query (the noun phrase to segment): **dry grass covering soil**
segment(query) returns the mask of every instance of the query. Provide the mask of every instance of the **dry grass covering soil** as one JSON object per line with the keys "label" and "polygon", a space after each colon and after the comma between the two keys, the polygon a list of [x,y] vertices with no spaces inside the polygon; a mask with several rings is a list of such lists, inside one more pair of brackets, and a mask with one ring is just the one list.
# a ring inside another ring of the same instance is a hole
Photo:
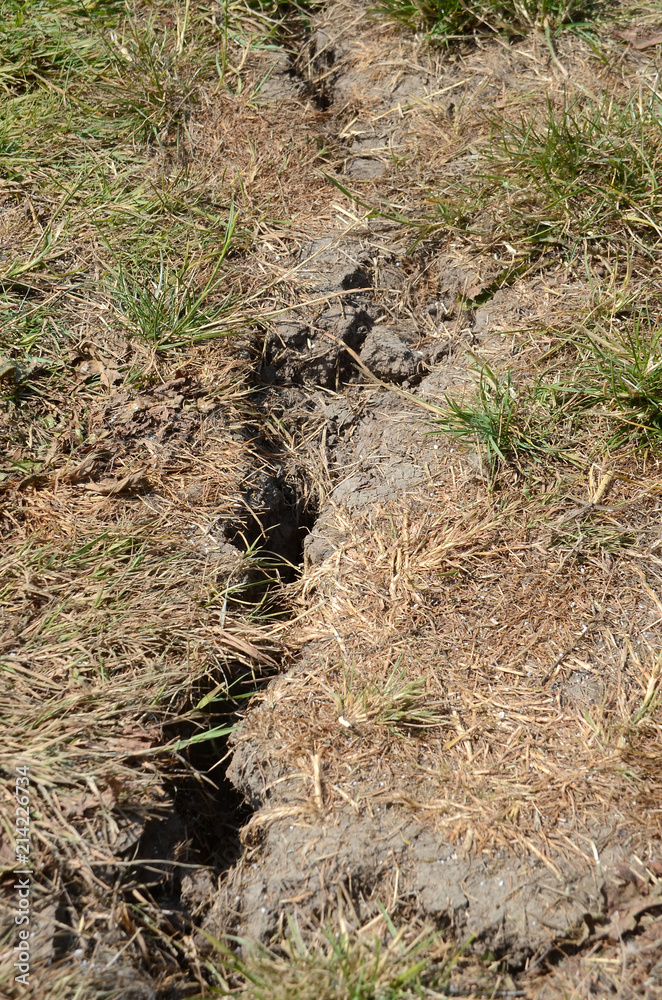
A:
{"label": "dry grass covering soil", "polygon": [[[660,477],[660,105],[657,87],[660,8],[577,9],[505,4],[442,9],[393,3],[375,13],[341,0],[316,10],[255,5],[0,2],[0,376],[2,391],[2,749],[3,987],[13,996],[13,776],[18,762],[31,768],[34,942],[30,996],[173,997],[217,993],[255,999],[401,1000],[424,996],[662,996],[660,804],[662,800]],[[218,777],[239,705],[282,661],[283,669],[243,711],[228,774],[253,811],[237,841],[237,798]],[[300,546],[304,499],[320,508],[299,579],[277,582]],[[436,34],[438,45],[400,25]]]}
{"label": "dry grass covering soil", "polygon": [[[0,11],[0,318],[3,533],[1,608],[3,775],[1,851],[4,872],[2,982],[14,994],[13,915],[14,802],[9,782],[19,765],[31,768],[34,941],[30,996],[145,996],[183,981],[188,992],[203,980],[196,949],[188,939],[190,905],[168,919],[163,900],[177,900],[187,873],[204,865],[217,873],[233,861],[237,848],[231,815],[238,801],[221,793],[206,768],[220,757],[236,696],[274,666],[260,603],[280,561],[253,552],[261,527],[285,501],[272,455],[254,420],[248,346],[229,348],[228,339],[259,319],[258,296],[273,283],[273,275],[246,267],[246,254],[258,233],[269,228],[269,199],[289,167],[275,149],[255,163],[256,114],[250,99],[260,81],[238,71],[254,47],[266,46],[277,24],[275,10],[181,4],[4,2]],[[295,171],[312,157],[305,137],[289,154]],[[261,192],[249,180],[251,166],[260,172]]]}

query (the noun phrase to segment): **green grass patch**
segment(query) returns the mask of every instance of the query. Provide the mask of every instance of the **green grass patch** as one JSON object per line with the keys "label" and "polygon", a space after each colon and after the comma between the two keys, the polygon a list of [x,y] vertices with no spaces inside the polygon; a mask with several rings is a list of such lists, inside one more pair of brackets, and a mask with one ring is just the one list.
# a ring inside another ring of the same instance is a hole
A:
{"label": "green grass patch", "polygon": [[563,27],[585,23],[596,5],[588,0],[471,0],[381,0],[374,9],[378,16],[404,25],[412,30],[425,32],[431,41],[446,44],[482,33],[497,33],[509,36],[521,36],[532,30],[545,30],[549,39],[550,33],[558,33]]}
{"label": "green grass patch", "polygon": [[101,72],[108,65],[108,50],[102,41],[104,32],[114,27],[119,17],[126,14],[126,4],[120,0],[17,0],[3,0],[0,4],[0,83],[6,88],[26,88],[36,83],[43,83],[45,77],[54,76],[66,79],[73,75],[88,75],[92,72]]}
{"label": "green grass patch", "polygon": [[657,254],[662,233],[662,190],[659,179],[662,171],[662,105],[657,91],[649,90],[626,100],[609,93],[597,99],[582,96],[557,103],[551,99],[515,119],[490,111],[483,116],[484,138],[474,137],[470,156],[462,145],[445,186],[426,191],[426,207],[407,211],[386,202],[383,208],[368,203],[333,178],[329,178],[343,194],[368,211],[368,217],[382,217],[418,232],[411,250],[445,231],[467,235],[475,248],[505,246],[512,261],[494,283],[501,287],[507,277],[514,278],[550,251],[570,261],[587,252],[606,252],[616,244],[623,256],[634,249],[651,261]]}
{"label": "green grass patch", "polygon": [[439,419],[435,422],[440,433],[472,442],[477,446],[482,461],[492,480],[505,463],[526,463],[547,464],[555,458],[573,465],[583,462],[577,452],[578,437],[581,433],[574,397],[567,399],[555,372],[536,373],[533,377],[518,376],[512,371],[495,372],[489,365],[479,362],[471,368],[474,378],[474,387],[462,396],[447,395]]}
{"label": "green grass patch", "polygon": [[567,101],[559,109],[549,101],[544,112],[515,121],[504,118],[495,119],[476,179],[484,197],[505,206],[496,222],[504,234],[520,242],[561,246],[573,252],[581,241],[632,240],[633,233],[641,245],[659,238],[659,215],[662,202],[659,179],[662,156],[662,123],[658,98],[654,95],[643,102],[640,96],[624,102],[609,96],[600,101]]}
{"label": "green grass patch", "polygon": [[662,161],[662,106],[656,91],[637,94],[627,101],[610,93],[597,100],[585,97],[565,100],[559,105],[548,98],[546,104],[515,119],[492,112],[486,116],[487,133],[468,158],[462,149],[456,164],[464,179],[448,182],[443,190],[429,190],[427,200],[434,209],[409,214],[366,206],[375,214],[396,220],[418,232],[414,247],[445,230],[467,235],[475,246],[493,248],[503,245],[512,256],[508,271],[513,278],[550,251],[570,261],[586,253],[612,252],[615,243],[624,257],[634,250],[652,261],[657,253],[662,233],[661,217],[662,193],[659,180]]}
{"label": "green grass patch", "polygon": [[563,389],[577,410],[607,421],[610,427],[606,442],[610,449],[629,448],[659,452],[662,447],[662,331],[644,315],[636,315],[629,324],[620,324],[610,331],[589,331],[585,338],[575,340],[579,356],[579,364]]}
{"label": "green grass patch", "polygon": [[418,933],[396,928],[382,906],[382,918],[376,918],[382,926],[381,935],[368,928],[350,931],[344,925],[340,932],[328,927],[304,938],[295,922],[290,918],[287,931],[279,943],[271,948],[252,942],[237,941],[245,946],[244,957],[239,957],[230,946],[234,941],[222,942],[212,939],[220,958],[215,972],[220,984],[213,992],[218,996],[233,996],[241,1000],[407,1000],[438,996],[448,985],[452,971],[464,949],[450,946],[439,934],[424,930]]}
{"label": "green grass patch", "polygon": [[[152,275],[158,284],[164,269],[186,263],[188,278],[195,272],[204,289],[209,280],[200,263],[223,263],[231,248],[244,249],[246,232],[236,226],[231,187],[200,172],[193,182],[188,164],[188,120],[200,106],[202,91],[225,87],[217,60],[224,35],[210,8],[198,5],[65,0],[19,3],[6,1],[0,5],[0,83],[6,92],[0,111],[0,179],[5,181],[3,205],[10,240],[0,257],[0,305],[11,305],[18,275],[30,274],[18,291],[38,292],[72,274],[92,293],[102,285],[104,274],[115,274],[118,257],[136,262],[144,279]],[[239,57],[241,13],[250,20],[258,16],[251,8],[234,6],[231,21]],[[262,39],[272,31],[273,9],[258,8],[264,21]],[[244,47],[251,43],[250,35],[244,36]]]}
{"label": "green grass patch", "polygon": [[[250,245],[256,219],[242,218],[234,205],[234,180],[217,167],[195,165],[189,122],[215,92],[233,97],[241,79],[238,68],[249,46],[268,44],[280,21],[279,4],[229,4],[222,19],[212,5],[121,0],[0,0],[0,205],[3,229],[0,257],[0,428],[6,442],[3,478],[40,471],[56,450],[65,459],[86,442],[94,421],[87,418],[110,392],[134,388],[149,369],[153,375],[154,352],[175,354],[201,341],[232,335],[248,326],[250,306],[243,292],[240,262]],[[81,381],[78,364],[92,352],[96,372]],[[99,372],[104,365],[115,373],[105,386]]]}
{"label": "green grass patch", "polygon": [[571,331],[562,338],[566,356],[564,365],[550,364],[531,374],[508,369],[495,373],[486,363],[474,365],[474,387],[462,396],[448,395],[437,423],[438,431],[476,444],[492,480],[503,465],[515,462],[518,466],[558,461],[586,467],[593,459],[617,452],[659,454],[662,448],[662,332],[644,307],[622,321],[613,316],[607,329],[598,324],[579,332]]}
{"label": "green grass patch", "polygon": [[660,224],[662,197],[659,180],[662,157],[662,107],[655,92],[625,101],[610,94],[597,101],[586,98],[566,100],[560,107],[548,98],[546,107],[514,119],[492,114],[488,119],[489,135],[469,163],[471,173],[466,181],[450,185],[442,192],[430,192],[434,214],[411,219],[411,225],[420,231],[417,243],[431,233],[449,229],[466,234],[481,244],[514,246],[517,256],[511,268],[513,274],[549,251],[570,260],[589,249],[600,252],[616,242],[623,253],[635,248],[651,260],[656,253],[662,231]]}

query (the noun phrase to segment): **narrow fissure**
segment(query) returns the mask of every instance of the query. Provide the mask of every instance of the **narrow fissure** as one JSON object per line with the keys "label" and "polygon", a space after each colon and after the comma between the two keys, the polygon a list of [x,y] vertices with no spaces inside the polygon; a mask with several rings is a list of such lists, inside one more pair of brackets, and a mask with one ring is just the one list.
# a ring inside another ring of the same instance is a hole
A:
{"label": "narrow fissure", "polygon": [[[147,891],[151,900],[168,915],[169,924],[178,935],[194,933],[205,913],[204,897],[242,856],[241,829],[250,819],[254,809],[226,775],[232,752],[228,735],[190,744],[181,752],[187,764],[184,776],[165,777],[161,785],[171,802],[165,816],[150,820],[131,856],[133,862],[123,879],[128,900],[133,892]],[[239,523],[225,525],[224,534],[228,541],[243,552],[252,552],[249,588],[240,599],[245,610],[247,600],[267,613],[276,620],[289,614],[279,595],[280,587],[296,579],[303,561],[303,544],[318,515],[313,501],[299,497],[295,477],[287,474],[277,444],[255,431],[253,442],[256,455],[262,458],[245,482],[243,498],[246,513]],[[237,664],[231,680],[231,695],[206,710],[205,723],[209,730],[230,728],[238,722],[251,697],[281,671],[277,656],[272,667],[261,666],[259,672]],[[186,741],[201,731],[192,723],[167,725],[164,729],[164,742],[174,739]],[[162,1000],[184,994],[166,992],[157,994]],[[67,952],[67,935],[61,936],[60,951]],[[180,950],[177,958],[185,968],[188,962]]]}
{"label": "narrow fissure", "polygon": [[[610,299],[606,326],[594,303],[622,283],[645,301],[651,273],[633,256],[626,269],[586,230],[584,263],[568,259],[578,188],[539,211],[515,181],[527,157],[498,166],[517,115],[567,115],[567,93],[594,71],[584,38],[551,31],[549,52],[527,36],[455,41],[442,51],[382,23],[361,5],[277,3],[263,47],[239,49],[217,17],[189,7],[155,34],[168,58],[168,123],[153,127],[139,195],[185,166],[170,222],[196,209],[173,242],[146,202],[133,205],[149,251],[133,285],[97,271],[99,329],[78,310],[80,290],[59,267],[85,274],[86,229],[53,237],[55,286],[6,279],[1,290],[34,310],[68,287],[66,310],[43,319],[62,325],[61,359],[18,324],[25,357],[9,343],[2,373],[18,416],[48,405],[11,454],[17,490],[13,646],[1,667],[26,709],[7,746],[34,732],[31,763],[50,766],[34,827],[42,826],[38,963],[121,1000],[182,1000],[235,974],[207,938],[265,944],[279,954],[274,985],[297,997],[284,938],[296,926],[314,961],[357,948],[359,979],[374,960],[364,928],[374,929],[380,961],[427,929],[445,971],[433,995],[532,995],[526,977],[570,974],[592,991],[609,989],[580,964],[595,945],[658,948],[659,831],[641,803],[660,794],[650,767],[659,668],[641,638],[657,637],[655,549],[660,513],[653,472],[620,448],[641,414],[604,450],[601,422],[619,422],[599,361],[600,413],[576,408],[566,355],[586,351],[571,378],[595,379],[593,341],[607,351],[630,326],[634,314]],[[50,232],[56,198],[27,166],[6,200],[20,268],[42,264],[33,240]],[[94,153],[109,185],[101,204],[80,210],[96,220],[134,198],[104,166],[104,140],[71,120],[57,142],[86,137],[75,171]],[[632,373],[628,351],[654,360],[660,338],[641,339],[638,331],[610,363]],[[178,298],[206,280],[227,221],[227,238],[207,302]],[[129,91],[142,72],[128,36],[117,65]],[[174,98],[181,54],[183,78],[202,79],[207,50],[205,88]],[[73,213],[84,169],[61,178]],[[51,550],[27,552],[40,531],[56,540]],[[562,226],[546,215],[562,203],[569,212]],[[186,35],[200,13],[200,50]],[[61,749],[48,740],[60,712]],[[600,110],[605,132],[621,126]]]}

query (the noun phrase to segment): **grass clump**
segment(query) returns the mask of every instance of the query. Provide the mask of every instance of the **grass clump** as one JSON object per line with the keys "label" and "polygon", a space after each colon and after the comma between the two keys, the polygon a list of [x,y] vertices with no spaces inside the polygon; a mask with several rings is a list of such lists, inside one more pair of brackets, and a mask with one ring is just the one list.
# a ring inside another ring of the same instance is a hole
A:
{"label": "grass clump", "polygon": [[[186,262],[188,295],[210,297],[219,285],[209,285],[210,273],[221,266],[225,295],[232,280],[226,258],[231,250],[246,248],[246,235],[237,231],[232,186],[219,181],[203,168],[192,182],[187,164],[194,157],[188,121],[206,89],[219,87],[218,52],[220,37],[205,6],[86,2],[59,1],[53,4],[4,2],[0,35],[1,78],[6,94],[0,114],[0,176],[10,183],[3,193],[5,228],[10,232],[9,252],[0,263],[1,305],[20,311],[24,304],[10,293],[86,286],[88,295],[96,299],[106,283],[117,284],[118,265],[134,265],[144,281],[162,287],[163,274]],[[25,187],[30,191],[27,221],[20,201]],[[189,313],[184,339],[194,328]],[[234,10],[233,28],[239,29],[239,12]]]}
{"label": "grass clump", "polygon": [[467,235],[475,245],[492,249],[501,244],[513,257],[501,283],[516,277],[550,250],[571,261],[588,247],[591,252],[606,253],[615,243],[624,255],[634,249],[650,260],[658,251],[662,202],[659,180],[662,151],[662,120],[658,95],[638,93],[626,100],[610,93],[599,99],[584,97],[570,99],[566,93],[558,104],[548,96],[545,105],[515,119],[491,112],[484,122],[489,128],[484,143],[467,163],[462,156],[462,174],[470,173],[466,180],[449,183],[443,191],[428,192],[435,213],[398,219],[419,231],[415,246],[432,233],[449,230]]}
{"label": "grass clump", "polygon": [[400,665],[401,657],[386,679],[381,684],[357,685],[353,668],[343,671],[341,692],[333,694],[338,715],[348,727],[360,727],[367,724],[383,726],[392,731],[400,729],[424,729],[439,725],[441,717],[425,689],[425,681],[407,678],[407,673]]}
{"label": "grass clump", "polygon": [[[223,942],[213,941],[222,959],[218,973],[222,984],[213,992],[220,996],[234,996],[243,1000],[404,1000],[441,995],[434,991],[445,987],[459,955],[458,950],[452,951],[439,935],[431,932],[408,933],[404,927],[398,931],[382,907],[382,915],[357,931],[350,931],[345,923],[339,932],[330,927],[320,930],[305,940],[295,922],[290,918],[287,932],[277,946],[271,948],[246,942],[246,957],[240,958]],[[375,923],[383,925],[383,934],[374,933]]]}
{"label": "grass clump", "polygon": [[477,442],[481,456],[492,478],[502,463],[526,458],[539,462],[564,453],[559,431],[568,415],[559,404],[555,388],[542,382],[517,386],[509,369],[502,374],[496,373],[484,363],[476,370],[475,390],[469,401],[447,395],[445,410],[437,421],[438,432]]}
{"label": "grass clump", "polygon": [[129,335],[138,335],[158,350],[166,350],[228,334],[240,327],[244,316],[237,311],[239,298],[231,293],[213,301],[222,279],[216,277],[232,244],[236,216],[231,211],[223,240],[218,250],[212,273],[200,288],[196,280],[202,265],[197,261],[182,261],[178,267],[169,266],[161,259],[157,275],[145,278],[137,266],[121,264],[108,291],[119,320]]}
{"label": "grass clump", "polygon": [[517,36],[525,34],[532,30],[545,30],[549,38],[550,32],[558,32],[565,26],[584,21],[593,5],[585,0],[486,0],[482,2],[458,0],[381,0],[375,10],[383,18],[401,23],[413,30],[424,30],[432,41],[446,44],[479,33],[500,33],[509,36]]}
{"label": "grass clump", "polygon": [[447,396],[437,423],[438,431],[476,444],[492,479],[505,463],[546,462],[556,459],[580,466],[589,463],[597,453],[608,454],[624,451],[659,453],[662,447],[662,332],[644,307],[623,321],[613,316],[607,329],[599,322],[579,333],[572,331],[562,341],[571,352],[564,365],[550,364],[530,376],[518,375],[510,368],[495,373],[487,364],[480,364],[470,397]]}
{"label": "grass clump", "polygon": [[37,0],[3,0],[0,4],[0,51],[2,58],[0,69],[0,80],[5,87],[25,87],[33,83],[43,83],[45,77],[78,74],[88,75],[92,69],[100,71],[108,64],[108,57],[101,42],[100,32],[114,24],[118,16],[126,11],[124,0],[58,0],[54,3]]}
{"label": "grass clump", "polygon": [[584,342],[579,342],[580,362],[566,392],[579,394],[574,404],[591,415],[605,418],[612,426],[607,438],[609,448],[633,447],[639,450],[659,451],[662,446],[662,330],[640,316],[636,316],[630,326],[623,329],[589,334]]}
{"label": "grass clump", "polygon": [[657,235],[657,218],[662,203],[659,182],[660,162],[662,155],[662,125],[657,98],[653,97],[644,104],[636,98],[623,102],[609,96],[598,102],[565,101],[560,109],[549,101],[543,115],[512,121],[501,118],[493,121],[491,143],[484,155],[485,169],[480,172],[479,183],[486,183],[507,206],[508,219],[502,227],[519,230],[513,237],[534,242],[553,242],[573,246],[583,239],[602,240],[631,235],[632,229]]}

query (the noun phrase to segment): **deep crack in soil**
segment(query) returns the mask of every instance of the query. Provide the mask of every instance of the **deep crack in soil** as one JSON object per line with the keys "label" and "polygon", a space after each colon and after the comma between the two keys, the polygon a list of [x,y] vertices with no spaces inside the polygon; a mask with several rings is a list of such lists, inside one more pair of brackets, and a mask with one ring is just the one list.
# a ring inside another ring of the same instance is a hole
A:
{"label": "deep crack in soil", "polygon": [[[355,224],[317,234],[286,262],[315,305],[296,305],[270,328],[262,354],[263,410],[285,424],[299,448],[293,460],[318,488],[319,515],[305,543],[305,567],[295,593],[304,613],[289,639],[298,653],[286,674],[271,684],[238,733],[228,776],[255,811],[243,834],[247,852],[223,882],[202,926],[268,942],[291,912],[304,925],[343,915],[360,927],[386,907],[394,918],[427,921],[513,972],[526,970],[529,983],[541,969],[570,966],[624,907],[623,875],[639,862],[649,922],[661,912],[653,883],[660,864],[657,782],[649,771],[636,795],[611,774],[598,789],[606,749],[588,754],[576,724],[612,699],[628,654],[615,637],[628,629],[628,614],[613,597],[632,588],[636,573],[607,559],[583,582],[584,567],[559,579],[557,556],[545,555],[530,532],[521,547],[499,523],[498,502],[487,501],[481,524],[458,529],[456,514],[484,495],[488,474],[475,453],[456,461],[449,443],[426,433],[420,401],[434,401],[467,381],[467,347],[497,367],[522,348],[517,333],[583,307],[590,299],[591,275],[547,257],[534,268],[446,242],[442,252],[405,256],[392,224],[360,218]],[[523,66],[530,53],[524,45],[480,47],[459,63],[393,51],[393,37],[366,19],[361,6],[337,3],[321,11],[295,65],[316,105],[334,122],[328,145],[341,144],[335,169],[349,187],[391,176],[404,184],[395,164],[425,175],[426,130],[475,101],[515,103],[532,81]],[[427,699],[439,713],[438,731],[390,728],[377,726],[369,707],[405,664],[406,676],[423,676]],[[588,67],[577,41],[564,37],[563,62],[580,80]],[[501,564],[471,562],[495,531],[502,534]],[[447,578],[465,580],[453,589],[424,577],[445,547]],[[272,100],[293,92],[290,67],[270,77]],[[512,646],[502,632],[514,609],[525,628]],[[657,996],[659,953],[654,947],[646,988]],[[563,979],[528,987],[553,996]],[[635,641],[643,652],[651,635],[647,624]],[[472,973],[465,989],[481,991],[480,974]],[[556,72],[548,63],[543,88]]]}
{"label": "deep crack in soil", "polygon": [[[265,224],[259,233],[260,267],[280,276],[258,329],[231,348],[250,385],[250,406],[206,424],[192,403],[197,390],[188,372],[141,396],[114,394],[112,421],[131,406],[135,440],[175,408],[188,440],[206,426],[200,453],[232,480],[234,503],[221,509],[207,540],[224,587],[240,583],[279,626],[261,645],[226,629],[225,666],[235,700],[222,700],[205,718],[211,728],[240,720],[233,735],[195,743],[198,726],[167,719],[165,737],[184,741],[185,768],[160,778],[161,806],[120,817],[115,855],[129,864],[133,878],[117,906],[122,933],[108,939],[96,960],[105,967],[95,987],[133,998],[188,996],[215,980],[211,936],[275,942],[291,917],[307,934],[327,924],[357,930],[387,917],[396,925],[431,926],[464,953],[444,988],[458,995],[607,996],[620,975],[621,996],[662,997],[659,672],[659,489],[638,492],[644,474],[630,466],[607,478],[607,462],[542,469],[530,483],[518,456],[493,470],[484,453],[437,431],[434,406],[474,385],[476,358],[492,372],[567,348],[558,332],[594,306],[596,282],[619,266],[604,246],[570,258],[547,244],[524,260],[479,217],[473,234],[403,227],[403,212],[417,219],[446,181],[464,183],[486,135],[484,109],[543,108],[548,93],[627,84],[578,35],[560,35],[554,60],[541,34],[510,42],[493,39],[442,52],[376,21],[358,1],[335,0],[311,15],[305,36],[299,18],[286,45],[250,55],[255,91],[249,111],[284,153],[310,139],[319,153],[316,177],[277,195],[290,224],[285,234]],[[71,882],[48,917],[54,943],[48,960],[71,962],[83,888]],[[629,543],[623,550],[589,545],[580,526],[607,503]],[[128,909],[135,904],[161,914],[158,967]],[[95,876],[107,891],[122,880],[110,863]],[[222,459],[209,449],[221,433],[233,446]],[[247,192],[259,172],[259,155],[252,171],[241,165]],[[241,552],[256,550],[260,559],[241,565]],[[637,54],[630,73],[649,72]],[[190,510],[207,496],[202,480]]]}

